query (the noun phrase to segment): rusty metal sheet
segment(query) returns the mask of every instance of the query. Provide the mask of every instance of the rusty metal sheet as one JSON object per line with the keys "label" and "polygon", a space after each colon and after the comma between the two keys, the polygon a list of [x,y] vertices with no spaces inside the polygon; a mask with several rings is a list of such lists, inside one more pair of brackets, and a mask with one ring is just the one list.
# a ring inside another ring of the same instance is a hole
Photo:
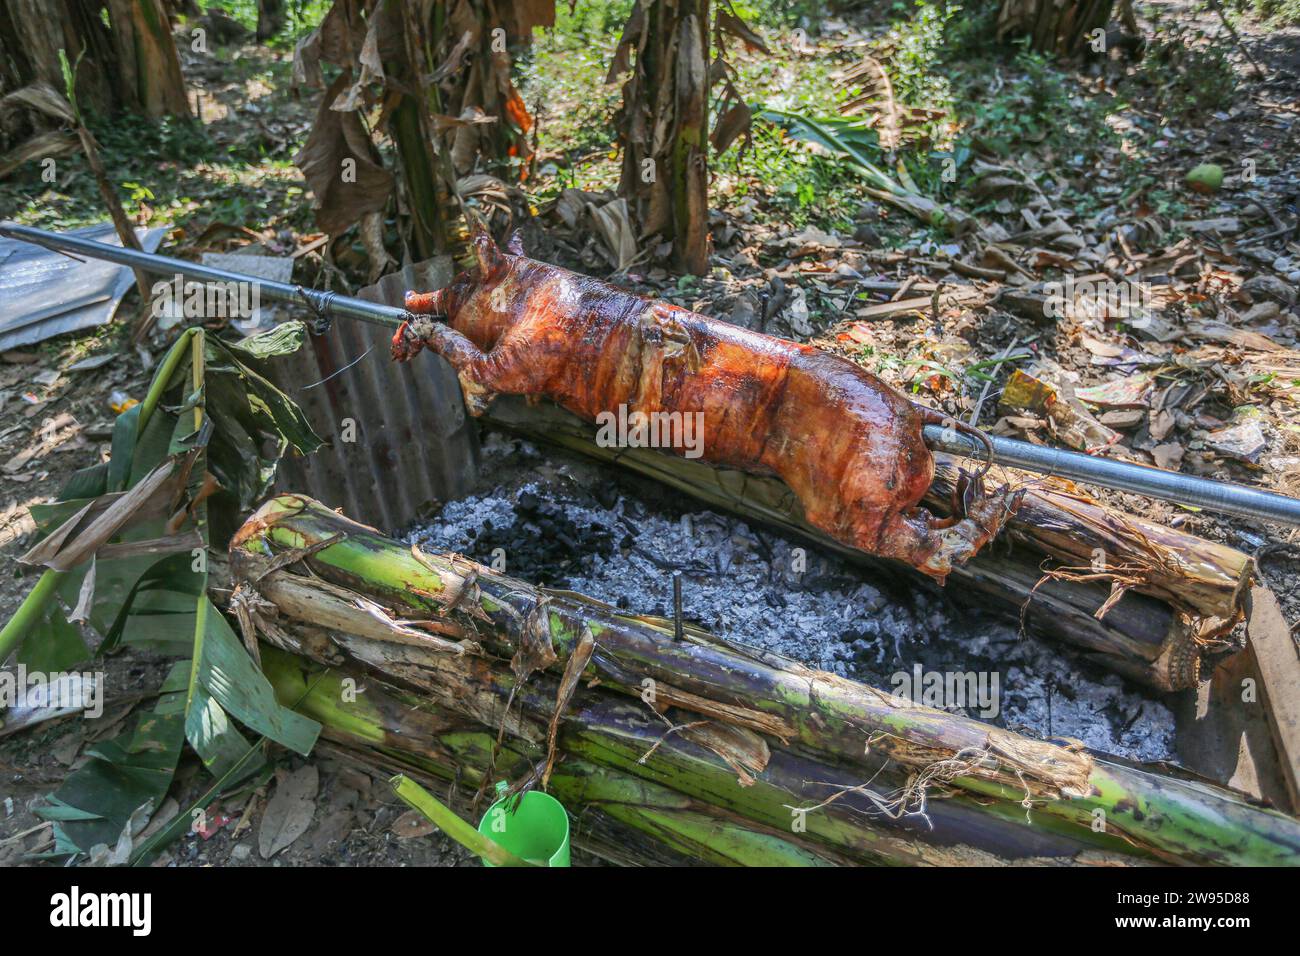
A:
{"label": "rusty metal sheet", "polygon": [[[1287,740],[1285,723],[1279,736],[1276,715],[1285,712],[1291,687],[1275,695],[1283,710],[1275,712],[1269,692],[1270,681],[1257,655],[1266,624],[1258,619],[1257,608],[1261,603],[1266,614],[1276,608],[1275,599],[1264,587],[1253,588],[1246,649],[1219,662],[1205,683],[1170,700],[1176,722],[1176,750],[1180,765],[1202,776],[1283,809],[1298,810],[1293,791],[1295,776],[1294,755],[1286,752]],[[1289,630],[1283,630],[1289,656],[1285,668],[1274,667],[1269,670],[1286,674],[1293,684],[1298,665]],[[1256,694],[1251,703],[1243,699],[1248,687]],[[1288,740],[1293,750],[1296,738],[1293,729]]]}
{"label": "rusty metal sheet", "polygon": [[[271,376],[301,407],[318,434],[331,444],[308,458],[285,461],[277,481],[277,490],[303,492],[388,534],[397,534],[442,503],[469,492],[477,472],[479,457],[477,428],[465,411],[455,373],[445,361],[429,352],[413,363],[394,363],[389,356],[390,331],[366,323],[338,321],[324,336],[314,336],[300,352],[271,362]],[[405,289],[432,289],[447,284],[453,272],[449,258],[408,267],[357,293],[360,298],[400,306]]]}

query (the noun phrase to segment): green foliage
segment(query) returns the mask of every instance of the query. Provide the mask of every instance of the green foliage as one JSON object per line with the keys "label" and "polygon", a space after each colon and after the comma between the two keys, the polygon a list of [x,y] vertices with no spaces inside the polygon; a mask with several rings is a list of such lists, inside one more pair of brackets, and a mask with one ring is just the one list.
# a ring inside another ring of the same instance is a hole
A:
{"label": "green foliage", "polygon": [[950,21],[961,12],[961,4],[947,0],[918,0],[911,18],[896,24],[884,41],[894,49],[888,64],[896,98],[902,103],[938,110],[951,110],[953,100],[950,82],[939,68],[944,56],[946,30]]}
{"label": "green foliage", "polygon": [[751,25],[759,25],[775,29],[783,29],[801,26],[816,26],[827,13],[827,5],[817,0],[751,0],[751,2],[733,2],[732,7],[741,18]]}
{"label": "green foliage", "polygon": [[258,17],[258,5],[257,0],[199,0],[198,6],[205,14],[210,10],[218,10],[228,15],[250,30],[255,30]]}
{"label": "green foliage", "polygon": [[795,52],[792,38],[788,34],[768,31],[770,53],[741,54],[735,42],[730,44],[731,64],[736,73],[737,83],[747,100],[757,100],[777,108],[826,114],[834,113],[847,96],[836,89],[835,74],[851,61],[849,57],[828,55],[806,55]]}
{"label": "green foliage", "polygon": [[[850,227],[852,213],[861,201],[860,178],[841,161],[822,150],[814,152],[768,121],[755,121],[750,144],[741,139],[712,161],[726,192],[736,199],[757,198],[763,200],[753,212],[761,219],[786,222],[801,227],[812,223],[822,228]],[[730,62],[736,73],[737,85],[756,111],[764,107],[797,115],[835,118],[843,95],[837,91],[832,75],[844,64],[829,56],[807,57],[795,53],[791,44],[774,35],[777,30],[788,31],[790,23],[774,4],[735,5],[736,12],[750,23],[768,26],[771,54],[733,55]]]}
{"label": "green foliage", "polygon": [[[286,24],[280,35],[270,39],[271,46],[291,46],[293,42],[315,28],[333,4],[333,0],[286,0]],[[256,30],[258,15],[258,0],[199,0],[198,5],[201,11],[218,10],[226,14],[252,32]]]}
{"label": "green foliage", "polygon": [[[188,225],[218,221],[260,229],[284,225],[311,228],[311,211],[299,175],[287,160],[299,144],[292,142],[271,144],[257,136],[240,136],[227,140],[213,128],[178,118],[147,119],[125,114],[113,117],[87,116],[86,121],[101,146],[100,156],[130,218],[143,214],[147,225]],[[104,207],[81,153],[59,159],[57,182],[42,182],[40,165],[33,161],[0,183],[0,213],[23,223],[61,231],[104,221]],[[264,79],[280,90],[288,84],[288,64],[278,64]]]}
{"label": "green foliage", "polygon": [[187,688],[185,727],[186,738],[214,776],[222,776],[241,763],[250,745],[229,719],[234,718],[251,730],[303,755],[310,754],[320,729],[318,724],[295,713],[277,703],[273,690],[225,619],[204,594],[198,600],[194,636],[193,664]]}
{"label": "green foliage", "polygon": [[[528,106],[540,105],[538,132],[540,153],[557,157],[553,165],[543,162],[533,185],[535,198],[543,202],[565,188],[599,189],[615,187],[618,177],[613,119],[620,102],[620,83],[605,84],[605,77],[624,22],[631,8],[631,0],[619,0],[609,3],[580,3],[571,11],[567,3],[557,4],[555,29],[536,33],[532,45],[518,53],[519,90]],[[549,109],[547,104],[564,104],[564,109]]]}
{"label": "green foliage", "polygon": [[148,156],[153,161],[194,163],[213,160],[219,153],[204,125],[183,118],[171,117],[151,118],[125,113],[114,117],[91,116],[87,122],[93,129],[104,154],[106,165],[124,164],[132,157]]}
{"label": "green foliage", "polygon": [[946,66],[1000,53],[1004,49],[996,34],[996,22],[1001,0],[965,0],[961,3],[959,15],[951,16],[946,20],[942,50],[942,64]]}
{"label": "green foliage", "polygon": [[1006,81],[995,94],[989,95],[986,82],[981,82],[973,75],[962,80],[957,110],[964,120],[962,139],[999,155],[1008,156],[1031,145],[1045,144],[1061,152],[1080,153],[1086,158],[1094,158],[1103,147],[1117,144],[1118,140],[1106,122],[1107,114],[1124,106],[1122,102],[1106,94],[1084,96],[1077,82],[1059,68],[1053,60],[1022,46],[1011,62]]}
{"label": "green foliage", "polygon": [[604,2],[580,2],[575,5],[564,2],[556,3],[556,21],[554,29],[546,31],[546,35],[553,40],[556,49],[577,50],[594,43],[601,43],[611,36],[617,38],[632,8],[632,0],[604,0]]}
{"label": "green foliage", "polygon": [[69,622],[61,607],[55,605],[45,619],[39,623],[27,645],[19,650],[16,660],[31,669],[52,672],[62,672],[74,667],[87,659],[91,653],[78,628]]}
{"label": "green foliage", "polygon": [[[64,86],[64,94],[68,101],[74,114],[78,113],[75,85],[76,67],[70,64],[65,50],[60,48],[58,54]],[[80,54],[77,59],[77,65],[79,65],[81,57]]]}
{"label": "green foliage", "polygon": [[[962,140],[950,149],[925,151],[915,150],[904,151],[899,159],[906,173],[921,194],[936,199],[958,198],[960,194],[959,186],[965,177],[965,171],[973,155],[972,150]],[[945,178],[950,160],[953,178]]]}
{"label": "green foliage", "polygon": [[[844,154],[846,148],[876,153],[876,136],[861,121],[832,116],[812,120],[800,114],[760,110],[755,114],[752,147],[743,153],[737,145],[717,160],[717,169],[735,177],[733,192],[736,198],[759,194],[765,202],[760,215],[802,226],[812,223],[821,227],[848,227],[853,210],[860,201],[860,178],[852,166],[832,154]],[[804,143],[813,142],[820,150],[814,154]]]}
{"label": "green foliage", "polygon": [[1153,34],[1138,72],[1131,82],[1136,86],[1150,89],[1159,110],[1167,116],[1186,117],[1222,110],[1230,106],[1236,87],[1236,75],[1229,58],[1225,40],[1208,34],[1206,30],[1179,20],[1165,21],[1157,17]]}
{"label": "green foliage", "polygon": [[1300,23],[1300,0],[1253,0],[1253,9],[1258,16],[1283,24],[1293,24]]}
{"label": "green foliage", "polygon": [[[50,589],[51,569],[14,618],[31,626],[20,652],[32,668],[49,671],[78,664],[90,653],[68,624],[56,597],[71,603],[94,572],[89,621],[104,637],[97,653],[110,653],[123,644],[142,644],[167,653],[186,654],[181,695],[165,695],[154,718],[142,719],[134,735],[101,746],[49,803],[49,812],[63,824],[56,847],[58,855],[87,853],[95,843],[115,843],[127,820],[146,802],[156,806],[171,779],[182,739],[187,740],[215,776],[228,776],[239,767],[241,777],[260,768],[261,760],[238,726],[304,754],[312,749],[319,726],[282,707],[240,641],[207,597],[207,545],[223,552],[233,531],[274,477],[276,463],[290,448],[307,455],[321,444],[295,404],[252,366],[298,348],[306,336],[295,322],[231,346],[194,328],[185,331],[162,362],[143,402],[117,417],[110,461],[77,472],[56,503],[33,510],[39,529],[62,552],[93,528],[85,514],[102,512],[151,474],[180,478],[175,516],[150,514],[146,498],[108,540],[89,538],[96,553],[109,543],[151,546],[134,557],[92,557],[60,575],[57,588]],[[5,638],[23,640],[24,630],[10,623]],[[193,535],[204,548],[168,537]]]}
{"label": "green foliage", "polygon": [[87,752],[87,759],[35,813],[52,822],[55,844],[51,856],[78,855],[100,844],[112,848],[127,828],[143,824],[141,818],[159,806],[170,786],[184,741],[184,694],[186,662],[177,662],[164,682],[161,695],[153,708],[139,714],[133,728],[113,739],[98,743]]}

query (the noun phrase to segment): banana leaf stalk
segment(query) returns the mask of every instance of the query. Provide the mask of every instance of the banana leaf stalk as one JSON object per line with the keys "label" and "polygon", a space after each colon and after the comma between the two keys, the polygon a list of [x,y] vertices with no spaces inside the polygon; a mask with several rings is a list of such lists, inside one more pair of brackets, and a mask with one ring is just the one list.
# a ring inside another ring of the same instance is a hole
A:
{"label": "banana leaf stalk", "polygon": [[[793,803],[810,820],[856,794],[885,815],[922,828],[908,813],[939,793],[963,796],[927,802],[932,820],[939,807],[987,805],[984,819],[1012,819],[1037,837],[1074,832],[1082,845],[1096,831],[1128,841],[1132,852],[1170,862],[1272,865],[1298,862],[1300,822],[1252,805],[1236,793],[1121,764],[1076,748],[1027,738],[971,719],[914,704],[862,684],[813,670],[778,656],[737,648],[692,627],[683,641],[673,641],[669,622],[631,615],[572,592],[545,591],[453,555],[420,554],[303,496],[282,495],[266,503],[236,534],[230,555],[237,611],[272,642],[335,664],[351,658],[397,682],[418,686],[437,706],[512,735],[545,742],[545,731],[528,732],[527,699],[565,672],[576,652],[595,643],[581,678],[599,683],[599,705],[622,696],[643,719],[648,708],[668,720],[654,755],[694,745],[700,758],[658,782],[711,799],[702,764],[727,769],[751,791],[766,783],[796,793],[794,764],[780,783],[785,760],[812,759],[815,770],[838,767],[844,772],[820,790],[821,803]],[[608,737],[633,733],[633,722],[608,715],[592,723],[596,752],[632,771],[647,752],[643,739],[620,753]],[[545,717],[558,708],[582,727],[587,698],[569,682],[569,697],[546,690]],[[882,800],[869,783],[883,762],[905,779],[900,793]],[[305,642],[289,640],[275,615],[312,627]],[[355,626],[345,619],[347,606],[359,607],[371,623]],[[299,563],[321,579],[318,583],[281,570]],[[502,707],[501,696],[521,702],[518,712]]]}
{"label": "banana leaf stalk", "polygon": [[436,826],[467,849],[488,860],[495,866],[520,867],[532,867],[537,865],[516,855],[484,836],[440,802],[417,783],[403,774],[396,774],[389,781],[394,794]]}
{"label": "banana leaf stalk", "polygon": [[863,121],[836,117],[813,118],[803,114],[767,107],[758,113],[759,117],[782,127],[791,137],[815,143],[841,158],[869,184],[863,188],[871,197],[890,203],[931,226],[945,229],[956,237],[974,229],[975,222],[969,215],[955,208],[943,205],[919,193],[913,183],[901,184],[870,160],[862,150],[864,144],[862,134],[867,129]]}

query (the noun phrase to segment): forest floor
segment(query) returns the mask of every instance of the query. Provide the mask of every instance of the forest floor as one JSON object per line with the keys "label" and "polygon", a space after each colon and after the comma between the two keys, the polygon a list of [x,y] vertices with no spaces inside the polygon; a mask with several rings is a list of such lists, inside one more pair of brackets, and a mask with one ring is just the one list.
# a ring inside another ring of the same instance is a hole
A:
{"label": "forest floor", "polygon": [[[895,25],[887,57],[879,48],[885,17],[829,19],[808,30],[776,17],[757,22],[770,52],[729,51],[747,96],[773,109],[826,113],[845,97],[836,80],[870,48],[889,60],[905,125],[897,160],[921,191],[974,215],[978,230],[958,240],[922,225],[887,204],[864,198],[860,180],[839,161],[760,122],[746,151],[734,146],[714,164],[714,269],[704,279],[679,279],[661,268],[631,265],[611,280],[739,323],[839,351],[926,401],[998,433],[1050,443],[1077,441],[1096,452],[1300,495],[1300,322],[1300,29],[1239,20],[1246,54],[1221,37],[1212,15],[1173,2],[1138,4],[1154,37],[1141,64],[1118,55],[1074,69],[987,47],[980,19],[934,31]],[[295,282],[351,289],[365,283],[360,242],[326,256],[301,176],[291,162],[315,111],[314,94],[290,91],[291,51],[235,42],[210,58],[182,52],[185,78],[203,125],[119,123],[96,128],[108,167],[137,223],[169,227],[164,252],[251,251],[295,257]],[[140,302],[133,292],[111,325],[0,355],[0,616],[9,617],[34,580],[12,560],[32,544],[31,505],[50,500],[71,472],[107,457],[113,389],[141,398],[169,334],[130,345]],[[317,795],[305,836],[267,861],[257,850],[257,833],[280,782],[226,800],[204,828],[173,843],[160,865],[465,864],[467,854],[421,826],[371,778],[328,757],[283,762],[282,772]],[[599,82],[617,37],[618,3],[537,41],[523,65],[525,99],[539,116],[541,157],[529,197],[550,226],[546,249],[530,251],[604,276],[616,272],[598,239],[561,221],[566,189],[597,198],[617,181],[608,116],[619,89]],[[110,706],[103,721],[63,720],[0,740],[0,866],[49,849],[50,835],[31,810],[83,758],[87,744],[116,732],[128,708]],[[1295,531],[1108,492],[1126,509],[1257,554],[1294,627],[1300,620],[1300,549]],[[0,185],[0,217],[58,230],[104,219],[84,165],[70,159],[55,185],[21,173]],[[1129,274],[1145,306],[1122,314],[1080,305],[1059,319],[1044,316],[1044,281],[1060,272]],[[1001,392],[1014,368],[1048,385],[1076,413],[1069,420],[1008,402]],[[160,680],[160,664],[132,649],[105,662],[109,673],[138,688]],[[1187,188],[1188,170],[1215,162],[1227,173],[1222,189],[1206,195]],[[206,781],[190,760],[164,810],[174,814]],[[87,356],[110,356],[91,372],[70,369]]]}

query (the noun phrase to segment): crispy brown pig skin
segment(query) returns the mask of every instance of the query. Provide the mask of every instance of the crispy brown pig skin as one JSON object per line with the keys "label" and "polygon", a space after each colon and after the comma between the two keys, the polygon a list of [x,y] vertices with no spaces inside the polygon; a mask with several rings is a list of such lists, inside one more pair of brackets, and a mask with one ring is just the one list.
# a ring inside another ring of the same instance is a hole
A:
{"label": "crispy brown pig skin", "polygon": [[406,306],[413,318],[393,338],[393,357],[405,361],[426,346],[448,359],[457,371],[470,412],[481,415],[494,395],[501,393],[547,397],[590,422],[604,412],[703,414],[702,458],[710,463],[780,477],[796,494],[810,523],[850,546],[903,561],[940,580],[996,534],[1017,503],[1006,491],[970,498],[961,517],[939,519],[917,506],[933,479],[933,460],[922,439],[923,424],[947,422],[946,416],[915,406],[870,373],[850,361],[812,347],[753,332],[667,303],[650,300],[566,269],[499,251],[489,237],[476,238],[477,267],[458,275],[448,287],[431,293],[407,293]]}

